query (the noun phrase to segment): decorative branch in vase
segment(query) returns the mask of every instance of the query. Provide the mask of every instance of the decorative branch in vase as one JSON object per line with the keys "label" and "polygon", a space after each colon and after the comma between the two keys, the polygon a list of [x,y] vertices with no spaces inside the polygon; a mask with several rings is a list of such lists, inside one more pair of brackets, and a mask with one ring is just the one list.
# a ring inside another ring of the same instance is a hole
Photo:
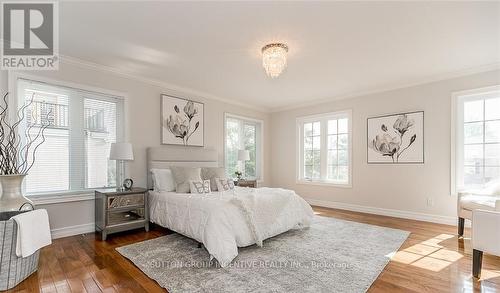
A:
{"label": "decorative branch in vase", "polygon": [[49,121],[50,111],[44,117],[34,117],[32,113],[28,113],[32,118],[26,127],[25,131],[20,130],[25,119],[28,111],[33,102],[34,94],[30,101],[19,108],[14,119],[9,119],[8,114],[9,110],[8,99],[8,92],[3,97],[3,105],[0,105],[0,184],[2,188],[2,192],[0,195],[0,212],[7,211],[15,211],[32,208],[32,202],[23,195],[22,188],[23,180],[35,163],[37,150],[45,141],[45,131],[50,125]]}

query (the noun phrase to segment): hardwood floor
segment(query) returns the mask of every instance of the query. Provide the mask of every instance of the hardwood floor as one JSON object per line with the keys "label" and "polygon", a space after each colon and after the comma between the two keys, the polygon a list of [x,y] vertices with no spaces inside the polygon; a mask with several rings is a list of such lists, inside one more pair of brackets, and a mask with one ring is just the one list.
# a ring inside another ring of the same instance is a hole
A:
{"label": "hardwood floor", "polygon": [[[412,233],[368,291],[371,292],[500,292],[500,258],[485,254],[483,258],[483,272],[481,280],[474,280],[471,275],[472,265],[472,251],[469,237],[470,231],[466,228],[465,239],[458,239],[456,235],[456,227],[375,215],[315,207],[315,212],[320,215],[370,224],[406,230]],[[116,252],[116,247],[161,236],[167,233],[165,229],[154,226],[149,233],[139,230],[111,235],[106,242],[99,241],[99,236],[92,234],[69,237],[55,240],[52,245],[42,249],[39,271],[12,290],[5,292],[166,292],[131,263]]]}

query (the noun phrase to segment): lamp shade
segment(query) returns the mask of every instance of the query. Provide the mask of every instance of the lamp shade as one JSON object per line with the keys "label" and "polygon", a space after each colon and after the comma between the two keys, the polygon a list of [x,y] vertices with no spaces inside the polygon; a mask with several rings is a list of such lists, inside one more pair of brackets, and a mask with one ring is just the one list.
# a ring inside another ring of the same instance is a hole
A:
{"label": "lamp shade", "polygon": [[246,161],[250,160],[250,154],[248,150],[239,150],[238,153],[238,160],[241,161]]}
{"label": "lamp shade", "polygon": [[110,151],[110,155],[109,159],[112,160],[132,160],[134,159],[132,145],[129,143],[112,143],[111,146]]}

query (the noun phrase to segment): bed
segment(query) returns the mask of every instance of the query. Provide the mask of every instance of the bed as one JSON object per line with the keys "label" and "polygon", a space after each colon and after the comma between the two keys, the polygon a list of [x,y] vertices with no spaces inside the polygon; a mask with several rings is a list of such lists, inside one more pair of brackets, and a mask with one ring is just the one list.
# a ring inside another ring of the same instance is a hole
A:
{"label": "bed", "polygon": [[[149,191],[149,209],[151,222],[193,239],[203,244],[211,256],[216,259],[222,267],[228,266],[238,253],[238,247],[243,247],[255,244],[262,246],[264,240],[292,229],[299,229],[308,227],[313,217],[312,208],[299,196],[294,191],[278,188],[261,188],[253,189],[236,187],[234,190],[207,194],[199,194]],[[161,147],[148,149],[148,170],[155,169],[166,169],[174,166],[195,167],[218,167],[218,156],[215,150]],[[152,178],[148,171],[148,185],[152,188]]]}

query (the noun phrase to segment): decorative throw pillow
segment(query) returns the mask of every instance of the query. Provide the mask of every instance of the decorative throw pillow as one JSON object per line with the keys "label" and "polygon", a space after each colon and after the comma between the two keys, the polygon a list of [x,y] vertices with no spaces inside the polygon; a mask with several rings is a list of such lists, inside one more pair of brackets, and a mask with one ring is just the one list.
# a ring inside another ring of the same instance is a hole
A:
{"label": "decorative throw pillow", "polygon": [[189,183],[190,187],[190,191],[191,193],[200,194],[205,194],[210,193],[210,180],[197,181],[191,180]]}
{"label": "decorative throw pillow", "polygon": [[176,187],[176,193],[190,193],[190,185],[189,183],[191,180],[196,181],[202,181],[200,174],[200,168],[184,167],[170,167],[175,181]]}
{"label": "decorative throw pillow", "polygon": [[176,190],[176,186],[175,181],[173,177],[172,171],[169,169],[151,169],[151,170],[153,181],[154,190],[157,191],[161,192],[165,191],[169,192],[174,191]]}
{"label": "decorative throw pillow", "polygon": [[217,186],[218,191],[226,191],[234,189],[235,187],[233,180],[228,178],[215,178],[215,179]]}
{"label": "decorative throw pillow", "polygon": [[216,183],[216,178],[223,178],[226,176],[225,173],[225,169],[222,167],[207,167],[205,168],[201,168],[201,178],[204,180],[210,180],[211,189],[212,191],[216,191],[218,190],[218,186]]}

